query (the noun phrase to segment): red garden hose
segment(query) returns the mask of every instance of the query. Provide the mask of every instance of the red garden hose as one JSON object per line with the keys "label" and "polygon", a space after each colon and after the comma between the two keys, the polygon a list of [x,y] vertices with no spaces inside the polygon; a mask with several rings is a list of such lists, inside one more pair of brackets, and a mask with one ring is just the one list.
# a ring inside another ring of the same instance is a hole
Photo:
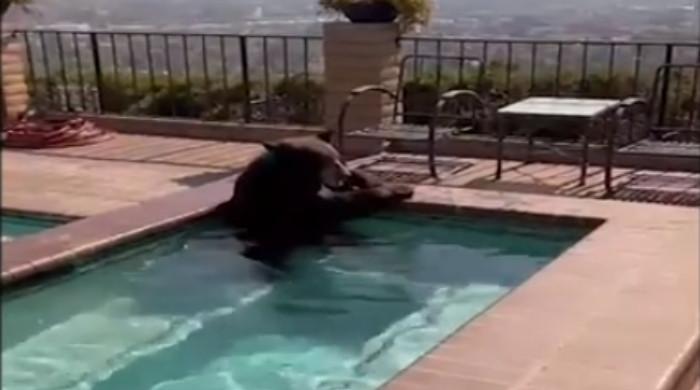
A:
{"label": "red garden hose", "polygon": [[86,145],[101,142],[111,138],[111,132],[96,127],[93,123],[78,117],[66,119],[25,118],[5,129],[2,134],[2,142],[4,147],[15,148],[30,148],[34,149],[47,148],[53,148]]}

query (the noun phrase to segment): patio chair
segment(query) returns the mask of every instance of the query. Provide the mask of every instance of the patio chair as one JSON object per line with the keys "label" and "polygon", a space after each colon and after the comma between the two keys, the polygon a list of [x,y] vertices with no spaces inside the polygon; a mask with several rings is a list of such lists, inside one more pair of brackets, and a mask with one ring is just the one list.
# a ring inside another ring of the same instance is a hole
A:
{"label": "patio chair", "polygon": [[[627,132],[621,134],[627,141],[620,151],[644,154],[666,155],[688,157],[700,157],[700,105],[697,101],[700,96],[700,63],[688,64],[664,64],[657,69],[651,93],[648,98],[633,97],[624,100],[621,108],[622,128]],[[667,108],[669,104],[677,103],[684,98],[681,89],[683,85],[682,75],[684,71],[692,72],[689,95],[687,100],[688,108],[687,118],[673,118],[677,123],[670,125],[666,122]],[[676,81],[678,85],[671,91],[670,83],[663,81],[671,78],[674,73],[682,76]],[[675,92],[675,102],[670,102],[670,92]]]}
{"label": "patio chair", "polygon": [[[446,83],[441,77],[444,70],[443,63],[447,61],[455,62],[460,71],[460,78],[465,64],[478,64],[479,77],[483,76],[484,66],[480,59],[467,57],[419,55],[407,55],[400,63],[399,77],[397,90],[393,91],[381,85],[366,85],[357,87],[350,92],[341,108],[338,119],[338,129],[337,146],[340,153],[344,155],[344,142],[347,135],[377,138],[388,143],[405,140],[426,141],[428,148],[428,166],[431,177],[438,178],[435,145],[437,140],[466,133],[482,133],[490,131],[494,115],[490,98],[480,94],[475,90],[454,88],[441,94],[441,82]],[[354,100],[359,96],[367,93],[380,93],[390,97],[393,107],[393,112],[390,122],[376,127],[360,129],[346,129],[346,117],[351,114],[350,109]],[[409,64],[416,66],[417,62],[424,60],[438,60],[435,90],[424,91],[422,109],[415,110],[415,102],[408,101],[406,76],[409,71]],[[450,107],[458,109],[456,115],[444,112]],[[464,85],[461,79],[455,86]],[[497,97],[497,93],[493,92],[491,97]]]}

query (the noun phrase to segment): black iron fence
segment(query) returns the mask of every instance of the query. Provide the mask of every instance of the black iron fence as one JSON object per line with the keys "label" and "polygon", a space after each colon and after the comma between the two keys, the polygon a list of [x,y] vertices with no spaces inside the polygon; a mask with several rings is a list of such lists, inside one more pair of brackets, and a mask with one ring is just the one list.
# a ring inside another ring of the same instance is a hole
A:
{"label": "black iron fence", "polygon": [[[16,32],[25,44],[29,64],[28,77],[34,104],[55,109],[158,116],[194,117],[207,120],[234,120],[309,123],[321,123],[323,107],[323,60],[321,38],[316,36],[205,34],[159,32],[26,30]],[[401,38],[404,54],[427,54],[436,58],[432,62],[419,55],[410,67],[408,82],[445,90],[456,86],[482,90],[493,89],[505,92],[510,100],[534,95],[609,97],[649,96],[656,92],[660,96],[657,117],[663,122],[700,127],[700,76],[697,70],[688,72],[664,71],[660,84],[654,82],[655,69],[666,63],[700,63],[700,42],[654,42],[484,39],[409,36]],[[439,59],[453,56],[480,58],[483,67],[466,66],[460,60],[455,67]],[[651,91],[656,83],[660,91]]]}
{"label": "black iron fence", "polygon": [[[405,37],[403,41],[403,50],[408,54],[434,55],[434,60],[418,60],[411,66],[413,83],[423,86],[432,85],[442,89],[465,87],[482,91],[493,89],[504,92],[511,101],[530,96],[563,96],[601,98],[656,97],[655,117],[659,125],[691,127],[700,128],[700,71],[688,68],[657,72],[665,64],[676,63],[687,64],[700,63],[700,43],[686,42],[571,41],[561,40],[472,39],[458,38]],[[440,59],[451,56],[477,57],[486,65],[482,68],[476,67],[456,67]],[[655,81],[658,72],[660,77]]]}
{"label": "black iron fence", "polygon": [[97,32],[32,30],[16,32],[25,45],[28,62],[28,78],[34,105],[61,110],[78,110],[102,113],[122,113],[138,115],[188,117],[212,120],[274,121],[312,123],[320,122],[322,96],[320,39],[306,36],[207,34],[113,31]]}

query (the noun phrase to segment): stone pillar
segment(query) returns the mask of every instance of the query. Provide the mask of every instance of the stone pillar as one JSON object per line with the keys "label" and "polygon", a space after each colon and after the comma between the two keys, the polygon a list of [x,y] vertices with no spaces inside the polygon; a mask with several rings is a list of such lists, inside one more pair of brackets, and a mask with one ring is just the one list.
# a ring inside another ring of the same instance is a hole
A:
{"label": "stone pillar", "polygon": [[[327,129],[336,131],[339,111],[348,93],[358,86],[369,84],[379,84],[395,92],[398,84],[400,54],[399,41],[399,27],[394,24],[355,24],[347,22],[330,22],[323,26],[323,48],[325,67],[325,111],[324,124]],[[375,93],[370,93],[356,99],[349,112],[345,122],[347,130],[357,130],[370,126],[375,126],[384,121],[390,120],[393,113],[393,104],[388,96]]]}
{"label": "stone pillar", "polygon": [[18,115],[26,111],[29,103],[29,95],[24,73],[25,69],[23,51],[23,45],[19,43],[12,43],[4,47],[2,53],[2,69],[0,69],[3,73],[2,80],[2,87],[3,99],[7,116],[5,117],[8,123],[17,119]]}

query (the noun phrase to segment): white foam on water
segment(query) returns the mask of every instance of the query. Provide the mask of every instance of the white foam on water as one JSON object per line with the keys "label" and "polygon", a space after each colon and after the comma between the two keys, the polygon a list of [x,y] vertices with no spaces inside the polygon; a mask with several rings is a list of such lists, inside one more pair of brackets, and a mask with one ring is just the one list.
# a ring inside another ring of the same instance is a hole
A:
{"label": "white foam on water", "polygon": [[243,306],[250,304],[271,291],[271,286],[254,291],[241,299],[236,307],[223,307],[186,318],[181,316],[152,316],[139,314],[136,302],[129,298],[118,298],[89,313],[81,313],[60,324],[54,326],[2,353],[2,374],[3,390],[86,389],[91,389],[95,384],[108,378],[115,372],[127,366],[136,360],[177,344],[187,339],[191,334],[200,329],[209,321],[230,315]]}
{"label": "white foam on water", "polygon": [[464,324],[466,320],[475,316],[506,293],[509,289],[497,285],[474,284],[464,287],[442,287],[435,289],[421,310],[412,313],[391,325],[380,334],[366,342],[359,351],[330,344],[321,344],[311,339],[274,334],[263,334],[240,340],[227,356],[220,357],[192,376],[160,384],[155,390],[218,389],[235,390],[254,387],[261,390],[274,389],[297,390],[337,390],[341,389],[368,390],[376,389],[397,372],[406,367]]}
{"label": "white foam on water", "polygon": [[[205,380],[212,377],[215,373],[220,375],[226,373],[231,374],[236,378],[235,383],[247,383],[247,390],[254,384],[256,389],[266,389],[305,390],[328,388],[344,388],[361,389],[361,387],[322,387],[329,373],[334,373],[332,381],[336,383],[340,381],[346,382],[350,381],[361,383],[361,379],[353,378],[350,367],[339,366],[339,362],[352,362],[355,355],[350,351],[331,345],[320,345],[304,338],[290,338],[279,335],[264,335],[240,341],[231,355],[218,359],[204,369],[209,375],[199,377]],[[207,388],[207,383],[197,384],[191,388]]]}
{"label": "white foam on water", "polygon": [[243,386],[237,383],[229,373],[220,372],[211,374],[192,376],[181,379],[163,382],[153,387],[152,390],[236,390],[246,390]]}
{"label": "white foam on water", "polygon": [[1,238],[1,241],[4,242],[8,242],[12,240],[12,237],[3,235]]}
{"label": "white foam on water", "polygon": [[2,353],[2,373],[3,389],[24,390],[37,390],[57,388],[73,388],[93,373],[103,371],[112,366],[115,360],[137,347],[151,342],[170,329],[170,322],[165,319],[153,316],[133,316],[134,302],[127,298],[113,300],[93,312],[79,314],[60,324],[54,326]]}

